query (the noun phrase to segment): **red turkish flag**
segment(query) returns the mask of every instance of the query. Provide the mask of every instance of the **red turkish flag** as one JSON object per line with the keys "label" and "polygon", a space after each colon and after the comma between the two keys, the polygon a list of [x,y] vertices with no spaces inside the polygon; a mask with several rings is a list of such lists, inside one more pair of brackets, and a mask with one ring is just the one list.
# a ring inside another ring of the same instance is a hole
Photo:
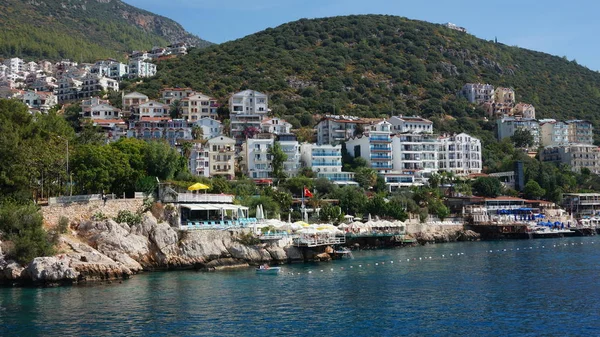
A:
{"label": "red turkish flag", "polygon": [[308,188],[304,187],[304,196],[308,198],[313,197],[313,195]]}

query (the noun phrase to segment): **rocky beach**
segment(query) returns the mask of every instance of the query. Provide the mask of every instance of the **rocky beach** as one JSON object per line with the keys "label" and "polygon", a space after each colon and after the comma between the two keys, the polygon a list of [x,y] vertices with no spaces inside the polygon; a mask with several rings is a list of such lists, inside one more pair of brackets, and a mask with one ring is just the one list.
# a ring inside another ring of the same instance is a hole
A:
{"label": "rocky beach", "polygon": [[[148,211],[143,215],[141,223],[133,226],[117,223],[113,220],[94,221],[84,220],[70,228],[68,233],[61,235],[58,241],[58,253],[54,256],[37,257],[30,263],[24,266],[8,259],[0,252],[0,283],[4,285],[42,285],[76,284],[86,282],[123,280],[143,271],[192,269],[206,271],[247,267],[263,263],[276,264],[310,261],[327,261],[331,259],[324,246],[321,250],[303,249],[292,246],[289,241],[281,240],[270,243],[253,242],[249,229],[180,231],[173,228],[169,223],[159,221]],[[458,226],[445,229],[440,226],[429,226],[420,225],[416,233],[408,234],[422,244],[444,242],[477,240],[477,235]]]}

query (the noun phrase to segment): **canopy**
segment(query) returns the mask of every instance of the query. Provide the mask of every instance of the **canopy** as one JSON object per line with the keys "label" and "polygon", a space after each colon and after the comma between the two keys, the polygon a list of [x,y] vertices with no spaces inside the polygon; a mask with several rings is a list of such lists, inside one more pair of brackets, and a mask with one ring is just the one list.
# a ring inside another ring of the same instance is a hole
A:
{"label": "canopy", "polygon": [[237,211],[248,210],[248,207],[238,205],[226,204],[182,204],[179,206],[187,208],[193,211],[214,210],[230,210]]}
{"label": "canopy", "polygon": [[211,188],[211,187],[207,185],[200,183],[196,183],[188,187],[188,191],[207,190]]}

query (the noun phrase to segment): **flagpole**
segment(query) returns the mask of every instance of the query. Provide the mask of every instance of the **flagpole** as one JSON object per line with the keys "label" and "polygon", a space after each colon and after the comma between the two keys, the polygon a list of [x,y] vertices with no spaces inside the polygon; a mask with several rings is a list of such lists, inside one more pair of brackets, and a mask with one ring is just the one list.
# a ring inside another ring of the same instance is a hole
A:
{"label": "flagpole", "polygon": [[304,221],[306,217],[305,205],[304,201],[305,195],[305,185],[303,185],[302,192],[302,206],[301,204],[302,212],[302,220]]}

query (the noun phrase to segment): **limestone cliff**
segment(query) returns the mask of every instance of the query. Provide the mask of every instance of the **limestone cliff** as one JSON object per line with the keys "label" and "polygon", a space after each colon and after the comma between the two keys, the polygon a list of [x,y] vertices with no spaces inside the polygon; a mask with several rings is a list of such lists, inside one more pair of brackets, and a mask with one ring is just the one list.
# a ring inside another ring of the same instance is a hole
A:
{"label": "limestone cliff", "polygon": [[61,237],[59,248],[61,253],[52,257],[38,257],[27,266],[23,267],[12,261],[4,261],[0,250],[0,283],[26,284],[28,283],[39,284],[70,283],[89,281],[122,279],[143,271],[177,269],[191,269],[212,270],[268,263],[276,264],[294,260],[304,260],[302,252],[295,248],[264,244],[252,245],[243,244],[239,239],[244,230],[234,230],[230,231],[212,230],[188,232],[176,230],[164,222],[160,222],[150,213],[145,213],[141,223],[130,227],[126,224],[118,224],[112,220],[98,221],[83,221],[70,235]]}

